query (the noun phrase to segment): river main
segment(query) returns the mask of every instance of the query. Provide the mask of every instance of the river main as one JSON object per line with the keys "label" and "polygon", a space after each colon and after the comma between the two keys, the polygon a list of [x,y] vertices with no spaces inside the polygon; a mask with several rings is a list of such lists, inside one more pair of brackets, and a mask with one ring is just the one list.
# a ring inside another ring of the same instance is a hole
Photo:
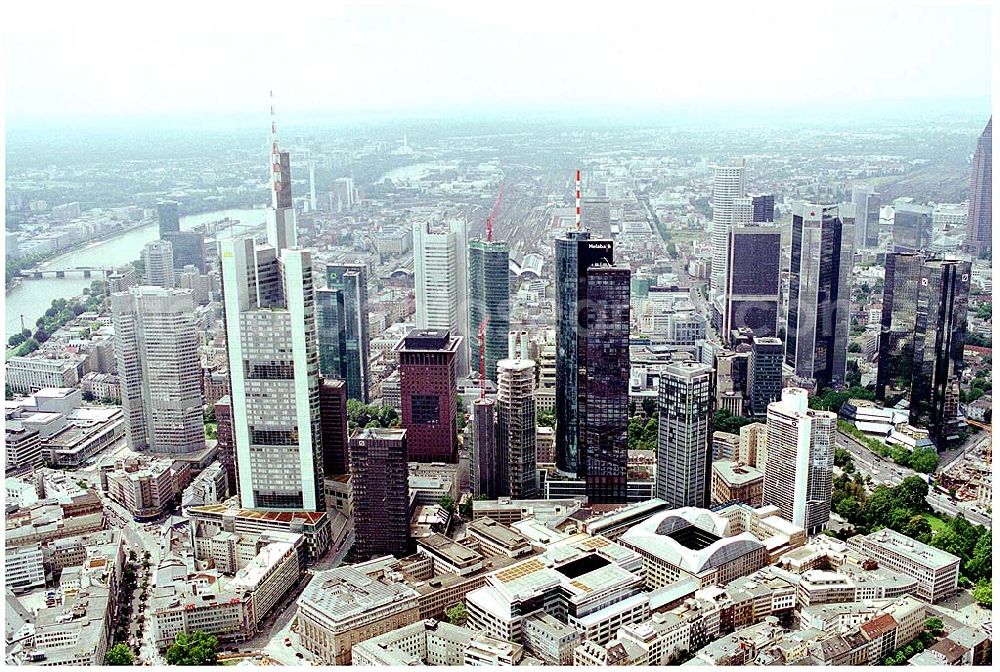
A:
{"label": "river main", "polygon": [[[77,296],[99,276],[84,278],[81,274],[63,278],[49,277],[38,279],[23,278],[20,285],[7,295],[5,308],[6,338],[21,330],[21,318],[27,328],[34,330],[36,321],[55,299]],[[139,259],[143,245],[158,238],[158,224],[152,223],[126,232],[122,234],[51,258],[43,265],[54,268],[85,266],[118,267]],[[241,226],[253,226],[264,225],[266,218],[266,209],[229,209],[181,217],[181,228],[186,230],[208,222],[229,218],[240,221]]]}

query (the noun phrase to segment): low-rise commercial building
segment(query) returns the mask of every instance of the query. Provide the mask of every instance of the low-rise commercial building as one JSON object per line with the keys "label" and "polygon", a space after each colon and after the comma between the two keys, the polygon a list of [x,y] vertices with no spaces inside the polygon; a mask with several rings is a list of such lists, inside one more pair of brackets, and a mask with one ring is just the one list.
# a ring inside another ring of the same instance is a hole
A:
{"label": "low-rise commercial building", "polygon": [[21,356],[11,357],[5,364],[6,376],[5,381],[14,393],[30,393],[45,388],[71,388],[76,386],[82,376],[86,357],[81,355],[73,355],[59,358],[53,358],[41,356]]}
{"label": "low-rise commercial building", "polygon": [[744,503],[755,508],[762,506],[764,473],[756,468],[740,464],[730,460],[715,460],[712,465],[711,488],[711,499],[714,504],[722,504],[735,501]]}
{"label": "low-rise commercial building", "polygon": [[[223,641],[242,641],[253,636],[272,609],[301,577],[299,553],[295,543],[284,541],[272,541],[262,545],[258,553],[230,579],[223,577],[217,569],[192,571],[185,560],[176,556],[167,556],[157,569],[153,598],[153,612],[152,625],[157,646],[162,649],[172,644],[179,632],[190,634],[199,630],[214,635]],[[301,545],[301,536],[293,540]]]}
{"label": "low-rise commercial building", "polygon": [[156,518],[164,514],[167,508],[175,504],[178,496],[191,480],[190,464],[177,460],[140,456],[124,459],[102,474],[102,481],[106,481],[106,491],[109,497],[120,504],[137,519],[147,519]]}
{"label": "low-rise commercial building", "polygon": [[193,526],[202,525],[200,535],[206,537],[212,537],[218,530],[238,534],[251,534],[258,535],[268,531],[291,532],[302,535],[305,539],[308,561],[313,564],[330,549],[332,539],[330,514],[326,512],[294,511],[271,511],[230,507],[224,504],[201,505],[187,508],[186,514]]}
{"label": "low-rise commercial building", "polygon": [[701,586],[723,584],[756,571],[767,564],[767,552],[763,543],[747,530],[732,534],[729,521],[719,514],[693,507],[685,507],[659,513],[626,531],[618,540],[623,546],[634,550],[642,556],[645,573],[645,584],[648,589],[655,590],[681,579],[696,578]]}
{"label": "low-rise commercial building", "polygon": [[59,605],[39,609],[36,615],[34,645],[27,653],[27,661],[31,664],[50,666],[100,666],[104,664],[105,656],[111,641],[111,623],[112,613],[109,589],[101,587],[91,587],[79,592]]}
{"label": "low-rise commercial building", "polygon": [[486,664],[489,659],[497,660],[492,664],[501,664],[496,653],[509,649],[509,643],[491,639],[466,628],[428,618],[353,645],[351,658],[353,666],[454,666]]}
{"label": "low-rise commercial building", "polygon": [[45,573],[41,544],[35,544],[17,547],[5,547],[5,565],[4,580],[5,586],[16,592],[21,592],[45,585]]}
{"label": "low-rise commercial building", "polygon": [[607,642],[622,624],[646,620],[650,612],[648,595],[642,590],[642,560],[636,552],[603,538],[579,534],[551,545],[542,555],[514,564],[487,577],[485,586],[468,594],[466,598],[470,626],[500,640],[523,643],[525,619],[537,613],[547,613],[579,630],[589,639]]}
{"label": "low-rise commercial building", "polygon": [[865,536],[855,536],[848,541],[850,547],[877,561],[880,565],[917,580],[916,596],[931,603],[935,603],[951,595],[957,591],[960,558],[945,551],[914,540],[888,528],[884,528]]}
{"label": "low-rise commercial building", "polygon": [[496,556],[501,555],[511,558],[516,558],[533,553],[533,548],[529,539],[520,533],[485,516],[469,523],[466,528],[468,537],[477,541],[481,551],[485,556]]}
{"label": "low-rise commercial building", "polygon": [[297,615],[302,646],[325,664],[346,665],[352,663],[352,649],[357,644],[415,623],[419,620],[418,593],[401,581],[392,567],[395,561],[390,555],[361,563],[316,573],[299,599]]}

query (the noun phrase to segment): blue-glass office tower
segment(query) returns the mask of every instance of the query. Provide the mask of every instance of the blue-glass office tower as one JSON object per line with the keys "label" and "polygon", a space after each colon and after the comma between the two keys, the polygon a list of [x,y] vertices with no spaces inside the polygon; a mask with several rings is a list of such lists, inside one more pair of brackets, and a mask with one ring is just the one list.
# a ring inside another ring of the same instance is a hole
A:
{"label": "blue-glass office tower", "polygon": [[[468,256],[469,278],[468,285],[469,291],[470,333],[477,335],[479,327],[488,319],[484,333],[485,339],[484,355],[485,354],[486,379],[497,382],[497,362],[507,357],[510,324],[509,249],[506,242],[477,240],[470,243]],[[480,359],[478,336],[473,336],[469,341],[471,368],[478,372]]]}
{"label": "blue-glass office tower", "polygon": [[317,332],[320,356],[320,372],[324,377],[340,379],[347,383],[347,398],[369,403],[369,346],[366,272],[364,266],[359,264],[327,264],[326,269],[327,288],[317,290]]}

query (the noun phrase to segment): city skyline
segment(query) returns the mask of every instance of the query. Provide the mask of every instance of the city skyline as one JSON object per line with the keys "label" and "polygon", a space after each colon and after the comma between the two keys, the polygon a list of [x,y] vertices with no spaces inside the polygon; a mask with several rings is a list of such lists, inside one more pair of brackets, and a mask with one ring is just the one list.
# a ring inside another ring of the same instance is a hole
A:
{"label": "city skyline", "polygon": [[981,109],[989,63],[986,7],[880,2],[577,6],[340,3],[321,7],[183,6],[125,6],[46,12],[17,7],[5,188],[5,558],[7,665],[739,666],[984,665],[992,663],[992,371],[991,118]]}

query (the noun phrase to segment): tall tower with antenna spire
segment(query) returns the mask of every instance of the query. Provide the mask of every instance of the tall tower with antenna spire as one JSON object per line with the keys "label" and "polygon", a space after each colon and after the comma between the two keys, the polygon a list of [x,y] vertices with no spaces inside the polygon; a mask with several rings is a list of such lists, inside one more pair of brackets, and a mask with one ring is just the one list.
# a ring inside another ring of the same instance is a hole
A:
{"label": "tall tower with antenna spire", "polygon": [[628,266],[615,266],[613,241],[591,238],[591,232],[582,227],[580,173],[576,170],[576,226],[555,239],[556,316],[557,332],[556,370],[556,466],[559,477],[585,480],[588,499],[594,503],[621,503],[626,502],[629,309],[630,273]]}
{"label": "tall tower with antenna spire", "polygon": [[273,90],[270,94],[271,102],[270,110],[271,116],[271,182],[272,200],[267,219],[267,241],[279,252],[284,249],[297,247],[297,238],[295,216],[292,198],[290,159],[289,152],[280,150],[278,142]]}
{"label": "tall tower with antenna spire", "polygon": [[323,491],[323,451],[320,409],[320,382],[312,262],[308,251],[297,249],[288,153],[279,150],[272,102],[272,200],[268,221],[268,243],[258,245],[252,236],[218,240],[230,380],[233,442],[240,500],[244,508],[322,512],[326,509]]}

